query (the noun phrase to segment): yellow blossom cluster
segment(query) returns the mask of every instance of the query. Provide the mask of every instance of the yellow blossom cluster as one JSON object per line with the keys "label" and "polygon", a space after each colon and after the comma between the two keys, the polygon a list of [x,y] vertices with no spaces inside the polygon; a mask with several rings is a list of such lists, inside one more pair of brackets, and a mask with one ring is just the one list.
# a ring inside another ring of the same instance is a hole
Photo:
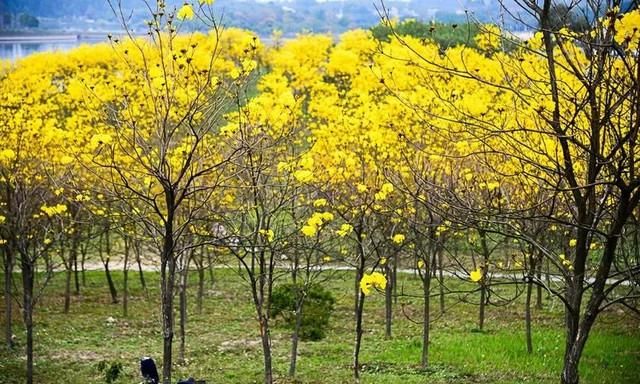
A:
{"label": "yellow blossom cluster", "polygon": [[308,237],[314,237],[322,227],[325,224],[330,221],[334,218],[333,214],[329,212],[314,212],[311,217],[307,220],[306,224],[301,228],[301,232]]}
{"label": "yellow blossom cluster", "polygon": [[259,233],[268,243],[273,242],[275,235],[274,231],[271,229],[261,229],[260,228]]}
{"label": "yellow blossom cluster", "polygon": [[53,206],[41,205],[40,210],[49,216],[61,215],[67,212],[68,208],[65,204],[57,204]]}
{"label": "yellow blossom cluster", "polygon": [[374,272],[370,274],[365,274],[361,279],[359,284],[362,291],[364,295],[369,295],[372,289],[378,289],[383,290],[386,288],[387,282],[386,277],[382,273],[378,272]]}
{"label": "yellow blossom cluster", "polygon": [[470,272],[469,277],[471,281],[475,282],[479,282],[482,280],[483,276],[483,272],[482,268],[478,268]]}

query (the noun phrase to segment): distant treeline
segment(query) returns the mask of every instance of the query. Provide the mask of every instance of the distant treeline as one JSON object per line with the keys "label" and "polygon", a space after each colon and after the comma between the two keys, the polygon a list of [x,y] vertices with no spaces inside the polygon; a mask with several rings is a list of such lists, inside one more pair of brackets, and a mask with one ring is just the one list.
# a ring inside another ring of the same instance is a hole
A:
{"label": "distant treeline", "polygon": [[[228,0],[217,0],[214,6],[217,16],[223,15],[223,25],[249,29],[262,36],[271,35],[274,30],[279,30],[287,37],[305,31],[319,33],[339,33],[356,28],[368,28],[379,23],[380,0],[346,0],[342,2],[318,2],[314,0],[299,0],[283,3]],[[128,25],[144,34],[145,20],[149,14],[146,3],[155,8],[155,0],[111,0],[111,6],[109,0],[1,0],[0,5],[0,29],[7,29],[7,25],[18,26],[20,15],[28,15],[30,19],[24,19],[24,26],[37,27],[37,21],[31,17],[54,19],[53,25],[47,24],[48,29],[57,29],[55,19],[67,19],[74,17],[85,19],[101,20],[112,28],[119,23],[114,15],[112,6],[121,6]],[[416,19],[428,22],[435,21],[444,25],[459,24],[459,28],[440,28],[437,23],[434,30],[430,29],[434,26],[419,22],[404,22],[402,34],[433,38],[442,44],[472,42],[471,36],[478,31],[471,25],[476,22],[491,22],[499,19],[499,4],[497,0],[465,3],[469,11],[469,19],[464,15],[456,14],[451,4],[440,4],[433,0],[416,0],[405,3],[400,7],[388,0],[386,5],[393,6],[393,16],[405,21],[411,15],[417,15]],[[569,23],[577,30],[586,28],[591,22],[587,7],[579,4],[567,13]],[[505,17],[500,19],[506,30],[522,27],[523,23]],[[638,7],[638,0],[623,0],[620,9],[624,12]],[[514,11],[517,7],[512,0],[503,0],[503,4],[519,17],[523,17],[523,13]],[[170,8],[180,6],[184,0],[164,0]],[[372,30],[377,34],[385,34],[379,25]],[[184,30],[199,28],[197,24],[185,26]],[[78,21],[72,25],[81,30],[84,26]],[[562,1],[558,0],[556,8],[566,7]],[[530,20],[526,25],[535,26],[535,22]],[[560,17],[558,22],[565,23],[564,17]],[[378,9],[372,7],[374,3],[378,5]]]}
{"label": "distant treeline", "polygon": [[479,31],[479,25],[474,23],[467,23],[459,24],[453,23],[449,24],[441,23],[429,23],[416,20],[407,20],[392,27],[386,24],[379,24],[371,29],[373,36],[377,39],[383,41],[389,41],[391,35],[395,33],[400,36],[412,36],[418,38],[432,40],[444,48],[459,45],[475,46],[474,38]]}

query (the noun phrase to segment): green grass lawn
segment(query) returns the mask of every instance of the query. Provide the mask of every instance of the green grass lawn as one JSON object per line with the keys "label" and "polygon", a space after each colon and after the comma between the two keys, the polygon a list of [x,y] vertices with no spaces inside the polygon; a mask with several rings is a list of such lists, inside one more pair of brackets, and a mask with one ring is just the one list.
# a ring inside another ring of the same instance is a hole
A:
{"label": "green grass lawn", "polygon": [[[361,359],[364,366],[361,383],[558,383],[563,352],[562,305],[546,301],[544,310],[534,311],[534,354],[526,353],[521,299],[507,306],[488,308],[484,332],[476,331],[477,306],[460,303],[456,295],[447,297],[448,311],[435,321],[432,328],[431,369],[420,370],[421,326],[411,320],[419,320],[421,302],[418,298],[400,297],[394,312],[393,339],[384,339],[384,297],[378,294],[367,298],[365,313],[365,329]],[[62,274],[53,279],[36,311],[36,383],[97,383],[106,382],[98,369],[99,362],[123,364],[123,373],[116,383],[137,383],[141,381],[138,371],[139,357],[146,355],[153,356],[160,364],[162,346],[156,273],[145,273],[151,289],[147,300],[135,274],[131,274],[131,298],[128,318],[123,318],[121,306],[111,304],[103,272],[87,273],[87,284],[79,296],[74,297],[70,314],[62,314],[64,278]],[[253,383],[262,381],[262,359],[257,326],[249,294],[242,279],[231,269],[215,270],[215,284],[209,284],[203,314],[197,315],[195,309],[195,274],[191,282],[194,286],[190,300],[190,316],[187,326],[187,363],[175,367],[175,379],[190,375],[215,383]],[[290,343],[288,330],[278,327],[273,328],[274,366],[278,383],[351,383],[353,283],[351,272],[341,272],[327,285],[338,300],[327,337],[320,342],[302,342],[300,349],[297,382],[287,378]],[[640,383],[640,321],[616,309],[602,315],[589,340],[581,364],[582,383]],[[24,333],[17,312],[15,332],[20,344],[14,352],[0,347],[0,383],[24,383]],[[404,292],[417,292],[418,283],[411,275],[401,275]],[[116,282],[121,287],[121,274],[115,274]],[[434,302],[434,315],[438,312]],[[110,316],[117,321],[108,322]]]}

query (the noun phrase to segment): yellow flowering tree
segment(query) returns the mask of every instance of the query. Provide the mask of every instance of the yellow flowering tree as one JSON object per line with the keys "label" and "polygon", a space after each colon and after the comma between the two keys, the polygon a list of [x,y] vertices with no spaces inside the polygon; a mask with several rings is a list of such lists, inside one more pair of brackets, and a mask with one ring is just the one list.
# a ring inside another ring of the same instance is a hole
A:
{"label": "yellow flowering tree", "polygon": [[[263,354],[264,384],[274,382],[272,355],[271,324],[271,295],[276,279],[287,276],[276,268],[280,265],[297,269],[301,233],[297,223],[303,220],[301,207],[305,205],[303,192],[305,188],[296,175],[295,163],[303,149],[303,141],[306,131],[301,119],[301,102],[287,85],[286,75],[275,69],[257,81],[258,95],[250,99],[243,93],[237,94],[238,110],[227,114],[227,124],[221,129],[224,137],[235,138],[235,149],[243,155],[232,158],[222,176],[226,181],[225,193],[227,197],[216,209],[210,202],[209,211],[217,212],[215,219],[224,229],[225,237],[217,246],[226,250],[237,259],[248,285],[254,307]],[[316,234],[319,226],[332,219],[326,215],[316,216],[308,219]],[[242,76],[250,75],[257,64],[248,66],[244,63]]]}
{"label": "yellow flowering tree", "polygon": [[[32,56],[0,71],[0,202],[0,215],[4,217],[0,227],[5,271],[9,272],[16,263],[21,271],[21,309],[26,330],[26,382],[33,382],[34,308],[44,287],[53,274],[53,252],[67,235],[66,231],[71,221],[67,205],[55,191],[71,177],[69,170],[72,159],[67,150],[75,140],[83,141],[83,133],[73,131],[74,114],[82,107],[80,99],[68,104],[65,77],[74,71],[74,65],[60,54],[51,53]],[[36,273],[36,267],[45,265],[45,274]],[[7,337],[10,337],[11,321],[7,321]],[[5,288],[5,298],[11,294],[10,289]],[[11,314],[11,305],[8,305],[7,316]]]}
{"label": "yellow flowering tree", "polygon": [[[155,3],[157,10],[148,23],[148,40],[111,37],[110,63],[85,75],[81,80],[92,92],[87,96],[100,105],[101,119],[81,156],[95,176],[95,189],[117,203],[114,207],[122,210],[121,214],[142,224],[145,234],[154,240],[160,262],[163,344],[162,381],[170,384],[173,360],[172,346],[175,331],[174,304],[178,272],[188,265],[189,250],[195,246],[189,241],[200,238],[184,236],[192,225],[199,226],[211,216],[205,208],[223,180],[224,169],[244,148],[238,145],[234,136],[223,129],[226,124],[224,114],[241,106],[235,103],[261,47],[259,42],[247,33],[231,30],[229,36],[217,26],[216,21],[207,11],[208,4],[186,4],[174,11],[161,0]],[[209,33],[178,34],[186,20],[197,18],[213,28]],[[183,337],[185,313],[181,311],[180,331]],[[233,44],[240,54],[222,48]]]}
{"label": "yellow flowering tree", "polygon": [[[636,87],[638,62],[637,27],[631,27],[637,10],[624,15],[615,2],[606,2],[598,7],[587,33],[574,32],[552,23],[553,1],[546,0],[539,3],[516,2],[537,18],[540,31],[525,43],[513,40],[513,49],[507,53],[493,49],[492,34],[478,36],[486,47],[484,52],[458,47],[435,53],[426,52],[423,43],[407,38],[398,39],[404,48],[394,55],[399,61],[413,54],[419,57],[408,62],[408,66],[418,65],[424,72],[415,85],[434,89],[441,109],[427,108],[401,86],[406,83],[384,79],[401,101],[430,124],[445,128],[442,133],[453,144],[457,163],[473,162],[487,191],[499,193],[504,198],[516,197],[516,193],[505,195],[521,186],[539,188],[552,210],[542,219],[566,229],[575,240],[575,245],[562,263],[563,290],[554,292],[565,303],[567,336],[562,383],[579,383],[578,365],[590,331],[599,313],[606,307],[627,300],[606,286],[607,278],[620,275],[613,262],[624,256],[619,247],[620,240],[640,199],[636,137],[639,127],[637,118],[629,112],[640,96]],[[557,252],[536,241],[536,237],[506,223],[511,216],[539,220],[530,207],[540,199],[511,205],[498,199],[501,209],[487,216],[488,211],[473,204],[460,204],[465,192],[453,190],[448,201],[455,202],[468,217],[475,217],[492,226],[501,224],[500,232],[530,242],[551,261],[557,262]],[[591,242],[603,243],[603,252],[591,252]],[[440,77],[448,78],[446,84],[434,85]],[[400,78],[398,66],[392,76]],[[626,270],[635,270],[632,262]]]}

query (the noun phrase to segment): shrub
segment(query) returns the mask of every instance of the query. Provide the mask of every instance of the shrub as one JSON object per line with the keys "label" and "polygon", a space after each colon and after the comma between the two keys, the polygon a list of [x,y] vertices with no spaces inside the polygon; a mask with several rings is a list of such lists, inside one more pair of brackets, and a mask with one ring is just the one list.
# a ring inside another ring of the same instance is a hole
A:
{"label": "shrub", "polygon": [[115,382],[122,373],[123,371],[123,366],[120,362],[116,362],[100,361],[97,366],[99,371],[104,374],[104,380],[107,384],[111,384]]}
{"label": "shrub", "polygon": [[335,299],[331,293],[319,285],[304,286],[300,284],[289,283],[280,285],[274,288],[271,299],[272,303],[270,316],[274,318],[279,316],[284,320],[284,324],[289,328],[293,329],[295,327],[296,319],[295,313],[297,305],[302,298],[303,300],[301,328],[299,333],[300,339],[315,341],[323,339],[335,304]]}

